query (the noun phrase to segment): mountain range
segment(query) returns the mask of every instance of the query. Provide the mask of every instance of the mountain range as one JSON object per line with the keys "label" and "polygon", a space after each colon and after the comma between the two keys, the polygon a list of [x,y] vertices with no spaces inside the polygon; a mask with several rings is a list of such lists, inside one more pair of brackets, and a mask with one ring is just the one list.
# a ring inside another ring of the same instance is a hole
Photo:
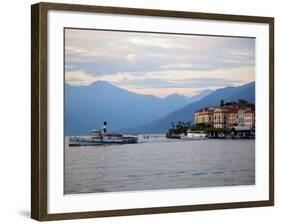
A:
{"label": "mountain range", "polygon": [[211,93],[211,90],[204,91],[192,97],[188,97],[183,95],[175,94],[170,95],[164,98],[160,98],[155,96],[137,94],[115,86],[105,81],[97,81],[88,86],[72,86],[65,83],[65,135],[84,135],[89,134],[92,129],[97,129],[101,127],[103,121],[107,121],[109,125],[109,130],[114,131],[118,131],[128,129],[133,129],[142,125],[150,123],[162,117],[166,116],[170,113],[187,105],[201,99]]}
{"label": "mountain range", "polygon": [[105,81],[97,81],[88,86],[71,86],[65,83],[65,135],[88,135],[92,129],[99,129],[104,121],[108,121],[109,131],[128,133],[165,133],[171,125],[171,122],[177,123],[179,121],[194,121],[194,112],[202,107],[215,106],[219,105],[222,99],[226,102],[235,101],[242,99],[249,101],[247,102],[255,103],[255,82],[236,87],[229,87],[218,89],[214,91],[208,90],[204,91],[199,94],[192,97],[188,97],[177,94],[173,94],[163,98],[150,95],[143,95],[131,92],[113,85]]}

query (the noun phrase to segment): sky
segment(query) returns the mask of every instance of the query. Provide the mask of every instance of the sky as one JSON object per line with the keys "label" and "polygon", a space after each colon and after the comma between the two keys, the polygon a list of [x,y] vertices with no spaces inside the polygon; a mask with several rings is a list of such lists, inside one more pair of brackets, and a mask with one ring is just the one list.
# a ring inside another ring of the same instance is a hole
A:
{"label": "sky", "polygon": [[163,97],[176,93],[183,95],[190,96],[195,95],[206,89],[214,90],[228,86],[236,86],[251,82],[255,80],[255,38],[228,37],[189,35],[149,33],[73,29],[65,29],[65,82],[74,86],[89,85],[94,82],[99,80],[106,81],[121,88],[141,94],[148,94]]}

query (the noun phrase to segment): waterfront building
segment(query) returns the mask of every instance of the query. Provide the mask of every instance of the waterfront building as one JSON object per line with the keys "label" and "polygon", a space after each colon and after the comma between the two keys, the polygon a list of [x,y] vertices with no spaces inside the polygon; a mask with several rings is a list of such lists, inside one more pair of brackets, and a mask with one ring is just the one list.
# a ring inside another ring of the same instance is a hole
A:
{"label": "waterfront building", "polygon": [[238,119],[237,108],[235,107],[231,107],[233,108],[229,108],[227,116],[227,128],[231,128],[237,126],[238,124]]}
{"label": "waterfront building", "polygon": [[195,113],[195,123],[201,123],[213,125],[214,119],[214,113],[213,108],[204,108],[196,112]]}
{"label": "waterfront building", "polygon": [[250,109],[252,108],[247,108],[244,112],[244,126],[246,126],[252,128],[255,126],[255,114],[254,110]]}
{"label": "waterfront building", "polygon": [[219,107],[214,109],[214,128],[226,128],[227,122],[227,108],[223,107]]}
{"label": "waterfront building", "polygon": [[241,127],[245,126],[251,128],[251,129],[255,127],[255,107],[253,104],[243,103],[237,103],[233,102],[231,103],[227,103],[219,107],[207,107],[202,109],[195,112],[195,124],[208,124],[215,128],[227,129],[231,129],[238,126]]}
{"label": "waterfront building", "polygon": [[244,126],[244,114],[245,110],[243,109],[239,109],[237,113],[238,119],[238,125],[240,126]]}

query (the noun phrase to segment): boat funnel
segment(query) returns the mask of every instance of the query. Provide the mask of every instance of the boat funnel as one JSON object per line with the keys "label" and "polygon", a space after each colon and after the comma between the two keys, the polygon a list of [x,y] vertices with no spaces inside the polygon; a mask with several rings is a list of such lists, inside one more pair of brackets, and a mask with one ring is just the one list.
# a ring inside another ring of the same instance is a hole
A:
{"label": "boat funnel", "polygon": [[106,133],[107,124],[106,120],[103,125],[103,133]]}

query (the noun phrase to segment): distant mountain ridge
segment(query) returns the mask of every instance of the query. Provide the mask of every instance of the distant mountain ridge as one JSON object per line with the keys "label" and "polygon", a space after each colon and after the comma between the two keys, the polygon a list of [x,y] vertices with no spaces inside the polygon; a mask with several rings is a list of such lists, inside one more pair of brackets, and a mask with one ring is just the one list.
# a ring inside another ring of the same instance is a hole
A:
{"label": "distant mountain ridge", "polygon": [[121,129],[127,129],[142,125],[146,123],[152,122],[160,118],[165,116],[171,112],[183,107],[203,96],[199,94],[193,97],[188,97],[177,94],[173,94],[168,96],[163,99],[150,95],[144,95],[133,93],[104,81],[97,81],[88,86],[71,86],[65,83],[65,135],[84,135],[89,134],[92,129],[101,127],[103,121],[107,121],[109,125],[109,129],[113,131],[118,131]]}
{"label": "distant mountain ridge", "polygon": [[197,102],[191,103],[182,108],[175,111],[162,118],[141,126],[131,129],[124,130],[124,132],[143,133],[165,133],[171,126],[171,122],[177,123],[179,121],[185,121],[183,122],[189,121],[194,122],[194,112],[204,107],[217,106],[220,104],[220,100],[224,100],[226,102],[237,101],[242,98],[250,103],[255,103],[255,82],[250,83],[236,87],[229,87],[218,89],[203,98]]}

